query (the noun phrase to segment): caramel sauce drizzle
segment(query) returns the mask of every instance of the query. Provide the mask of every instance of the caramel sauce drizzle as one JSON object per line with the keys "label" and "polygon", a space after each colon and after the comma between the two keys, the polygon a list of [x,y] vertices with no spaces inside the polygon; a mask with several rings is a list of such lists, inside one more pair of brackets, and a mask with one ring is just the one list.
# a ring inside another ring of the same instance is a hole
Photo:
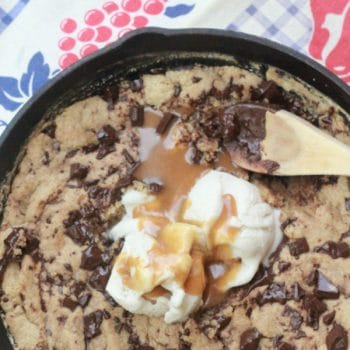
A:
{"label": "caramel sauce drizzle", "polygon": [[[172,148],[166,148],[168,135],[157,136],[149,130],[155,130],[160,120],[160,116],[148,110],[145,114],[145,122],[144,127],[140,129],[141,145],[146,151],[147,156],[135,172],[135,178],[146,182],[155,181],[160,182],[165,186],[160,193],[155,194],[155,200],[136,207],[133,213],[134,217],[139,219],[139,229],[145,229],[156,238],[158,243],[157,248],[150,251],[151,265],[156,269],[162,269],[170,267],[177,261],[179,249],[185,244],[183,235],[165,234],[166,228],[170,223],[179,222],[186,223],[182,216],[190,204],[187,195],[197,180],[206,172],[213,168],[222,167],[228,170],[232,170],[232,164],[228,152],[222,152],[218,161],[213,164],[190,164],[186,159],[187,146],[179,144]],[[238,229],[229,226],[229,219],[237,214],[235,199],[230,195],[223,195],[224,204],[222,212],[212,227],[209,237],[209,249],[205,250],[195,244],[189,254],[193,261],[189,273],[177,272],[176,277],[177,282],[182,285],[187,293],[193,295],[200,295],[204,294],[206,306],[213,305],[222,299],[226,285],[236,274],[240,266],[240,262],[232,256],[231,250],[229,245],[238,233]],[[148,299],[152,299],[167,294],[167,290],[161,287],[157,287],[143,296]],[[130,272],[124,269],[122,275],[124,281],[131,288]],[[154,137],[159,137],[156,143]],[[134,281],[131,286],[135,287]]]}

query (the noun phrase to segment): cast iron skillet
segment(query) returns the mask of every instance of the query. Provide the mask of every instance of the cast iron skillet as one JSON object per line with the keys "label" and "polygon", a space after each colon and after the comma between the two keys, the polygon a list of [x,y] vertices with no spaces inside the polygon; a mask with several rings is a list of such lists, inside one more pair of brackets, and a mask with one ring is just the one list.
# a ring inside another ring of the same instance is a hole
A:
{"label": "cast iron skillet", "polygon": [[[0,183],[5,180],[6,176],[14,167],[15,161],[32,130],[38,122],[56,113],[60,109],[75,101],[101,92],[103,87],[122,77],[129,77],[156,67],[173,67],[177,65],[185,65],[197,62],[211,65],[230,64],[230,57],[235,56],[243,67],[247,60],[273,65],[286,71],[300,78],[334,100],[346,111],[350,113],[350,88],[334,75],[312,60],[288,48],[264,39],[241,33],[209,29],[169,30],[153,28],[147,28],[132,32],[117,42],[80,61],[64,71],[51,81],[38,93],[25,104],[8,127],[0,139]],[[12,350],[5,328],[0,321],[0,350]]]}

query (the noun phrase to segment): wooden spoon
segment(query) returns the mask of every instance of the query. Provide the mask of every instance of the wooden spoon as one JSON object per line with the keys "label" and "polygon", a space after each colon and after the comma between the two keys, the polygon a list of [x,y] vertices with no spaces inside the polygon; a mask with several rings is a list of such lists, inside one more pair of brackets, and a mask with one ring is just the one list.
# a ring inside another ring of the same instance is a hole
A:
{"label": "wooden spoon", "polygon": [[343,175],[350,176],[350,146],[343,143],[301,118],[287,111],[281,110],[276,112],[267,111],[265,117],[265,137],[260,142],[260,150],[261,160],[255,162],[248,159],[238,150],[229,150],[232,160],[239,166],[248,170],[260,173],[268,173],[272,175],[288,176],[299,175]]}

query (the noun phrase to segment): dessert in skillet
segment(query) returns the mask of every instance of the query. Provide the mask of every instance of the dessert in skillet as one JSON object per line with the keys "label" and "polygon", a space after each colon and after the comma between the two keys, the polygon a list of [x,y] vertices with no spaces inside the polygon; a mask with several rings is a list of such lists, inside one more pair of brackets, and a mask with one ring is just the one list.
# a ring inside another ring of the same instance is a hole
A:
{"label": "dessert in skillet", "polygon": [[266,110],[284,109],[293,112],[349,145],[350,135],[345,113],[325,97],[285,73],[270,67],[263,75],[234,66],[216,67],[195,66],[152,73],[107,88],[104,94],[77,102],[36,130],[30,138],[6,202],[0,232],[0,275],[3,318],[18,349],[320,349],[348,349],[350,322],[350,232],[350,192],[347,178],[334,176],[278,177],[250,173],[234,165],[230,157],[236,149],[271,174],[279,167],[276,163],[261,160],[259,142],[265,135],[264,120]]}

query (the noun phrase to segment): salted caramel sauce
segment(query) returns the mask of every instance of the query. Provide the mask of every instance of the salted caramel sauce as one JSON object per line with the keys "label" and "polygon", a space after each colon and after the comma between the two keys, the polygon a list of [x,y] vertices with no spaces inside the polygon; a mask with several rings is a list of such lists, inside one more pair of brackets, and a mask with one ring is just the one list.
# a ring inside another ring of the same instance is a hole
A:
{"label": "salted caramel sauce", "polygon": [[[174,232],[170,235],[164,234],[171,223],[182,222],[188,225],[192,224],[183,220],[183,214],[190,204],[187,195],[198,179],[206,172],[211,169],[220,167],[229,171],[233,168],[228,152],[222,152],[218,161],[212,164],[191,164],[186,160],[187,145],[177,145],[171,149],[167,147],[169,135],[156,135],[155,130],[160,120],[160,115],[146,110],[145,117],[145,125],[140,129],[141,147],[141,163],[134,175],[138,179],[147,183],[154,181],[163,184],[163,188],[161,192],[154,195],[156,199],[134,208],[133,217],[139,219],[139,227],[157,238],[157,245],[149,253],[151,264],[156,269],[171,268],[177,264],[179,256],[184,260],[183,269],[179,268],[175,275],[176,281],[183,286],[187,293],[193,295],[205,295],[207,304],[214,304],[222,299],[224,286],[228,281],[232,279],[239,269],[239,262],[233,258],[229,243],[233,240],[238,231],[228,225],[228,219],[236,214],[236,206],[234,198],[228,194],[223,197],[224,206],[221,215],[214,224],[210,233],[210,245],[212,249],[205,251],[195,243],[192,247],[194,237],[189,238],[178,232],[179,238]],[[143,295],[148,298],[154,298],[159,295],[164,295],[168,292],[163,288],[157,287],[150,292]],[[189,272],[187,268],[185,241],[192,245],[188,254],[191,259],[191,267]]]}
{"label": "salted caramel sauce", "polygon": [[219,217],[214,224],[209,235],[209,241],[211,248],[219,245],[228,244],[232,242],[239,231],[238,229],[229,225],[229,219],[237,214],[237,210],[235,200],[231,195],[223,195],[223,209]]}
{"label": "salted caramel sauce", "polygon": [[140,260],[140,258],[121,254],[118,257],[118,266],[117,270],[124,284],[131,289],[139,291],[144,287],[144,283],[142,273],[140,273],[142,270],[142,263]]}
{"label": "salted caramel sauce", "polygon": [[150,292],[143,294],[143,297],[146,299],[151,299],[149,300],[155,299],[161,296],[165,296],[165,295],[169,294],[168,290],[167,290],[161,286],[157,286]]}
{"label": "salted caramel sauce", "polygon": [[207,284],[203,296],[203,308],[207,308],[216,305],[222,301],[225,295],[227,290],[227,286],[232,279],[234,279],[240,268],[240,263],[239,259],[232,259],[217,261],[207,262],[206,268]]}
{"label": "salted caramel sauce", "polygon": [[206,287],[207,281],[205,270],[205,259],[206,259],[205,255],[201,249],[192,249],[191,256],[193,261],[191,270],[186,280],[184,285],[184,289],[188,294],[195,295],[202,295]]}

